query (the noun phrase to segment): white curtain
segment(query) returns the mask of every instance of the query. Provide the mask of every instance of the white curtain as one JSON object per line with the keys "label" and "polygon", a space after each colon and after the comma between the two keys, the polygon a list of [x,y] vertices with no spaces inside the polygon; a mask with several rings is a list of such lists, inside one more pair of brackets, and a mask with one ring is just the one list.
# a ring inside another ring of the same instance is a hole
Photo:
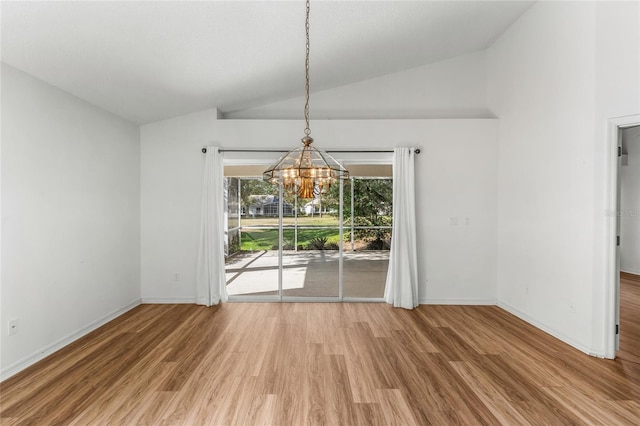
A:
{"label": "white curtain", "polygon": [[416,242],[414,163],[415,152],[413,148],[395,148],[393,162],[393,215],[391,249],[385,291],[385,301],[393,306],[412,309],[419,305],[418,290]]}
{"label": "white curtain", "polygon": [[203,189],[202,194],[201,229],[197,270],[197,304],[209,306],[224,302],[228,299],[226,287],[224,256],[224,187],[223,158],[217,147],[208,147],[206,153]]}

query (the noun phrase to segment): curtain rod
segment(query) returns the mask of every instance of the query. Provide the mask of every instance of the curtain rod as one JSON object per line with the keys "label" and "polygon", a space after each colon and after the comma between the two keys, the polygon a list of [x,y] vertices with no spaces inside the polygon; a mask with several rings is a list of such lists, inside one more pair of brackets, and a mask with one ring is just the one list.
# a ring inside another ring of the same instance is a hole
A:
{"label": "curtain rod", "polygon": [[[290,152],[287,150],[271,150],[249,149],[218,149],[218,152],[251,152],[274,153],[283,153]],[[327,150],[326,153],[393,153],[393,150]],[[417,154],[420,154],[421,150],[417,147],[414,152]],[[204,147],[202,149],[202,153],[206,153],[208,148]]]}

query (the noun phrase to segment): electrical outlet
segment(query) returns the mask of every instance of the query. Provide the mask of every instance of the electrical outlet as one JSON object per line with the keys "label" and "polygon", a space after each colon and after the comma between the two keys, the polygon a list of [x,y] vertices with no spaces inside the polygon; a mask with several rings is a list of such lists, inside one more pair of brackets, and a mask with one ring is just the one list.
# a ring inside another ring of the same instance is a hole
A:
{"label": "electrical outlet", "polygon": [[174,281],[177,282],[180,280],[179,273],[177,272],[175,272],[174,277]]}
{"label": "electrical outlet", "polygon": [[13,335],[17,333],[18,331],[18,319],[10,319],[8,323],[8,335]]}

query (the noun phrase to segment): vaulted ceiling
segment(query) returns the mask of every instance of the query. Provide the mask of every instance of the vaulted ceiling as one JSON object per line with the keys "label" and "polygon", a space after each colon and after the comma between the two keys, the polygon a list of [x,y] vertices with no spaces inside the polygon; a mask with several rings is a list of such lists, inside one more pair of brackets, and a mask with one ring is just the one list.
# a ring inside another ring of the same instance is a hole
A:
{"label": "vaulted ceiling", "polygon": [[[266,104],[300,95],[304,86],[304,1],[220,1],[198,2],[177,1],[101,2],[1,2],[2,61],[132,122],[145,123],[215,107],[226,113]],[[486,48],[533,4],[529,1],[315,1],[311,5],[311,68],[312,90],[326,89],[431,63]]]}

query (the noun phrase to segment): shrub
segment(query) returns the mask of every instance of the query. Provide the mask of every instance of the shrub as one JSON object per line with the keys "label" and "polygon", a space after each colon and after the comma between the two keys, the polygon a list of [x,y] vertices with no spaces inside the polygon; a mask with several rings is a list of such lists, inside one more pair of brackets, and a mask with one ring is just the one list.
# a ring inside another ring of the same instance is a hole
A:
{"label": "shrub", "polygon": [[[354,238],[357,240],[363,240],[369,242],[375,242],[382,247],[383,241],[391,239],[391,229],[373,229],[354,229]],[[373,222],[371,219],[364,217],[355,217],[353,221],[355,226],[392,226],[392,218],[389,216],[377,216]],[[351,232],[345,232],[345,240],[348,241],[351,239]],[[349,217],[345,224],[345,229],[351,226],[351,220]]]}
{"label": "shrub", "polygon": [[310,241],[307,246],[307,250],[324,250],[328,239],[327,237],[316,237],[311,240]]}
{"label": "shrub", "polygon": [[[288,240],[283,240],[283,250],[294,250],[295,248],[293,242],[292,242]],[[278,244],[274,244],[271,249],[272,250],[279,250],[279,246]]]}
{"label": "shrub", "polygon": [[390,242],[387,240],[378,239],[374,240],[368,241],[365,247],[365,250],[390,250]]}
{"label": "shrub", "polygon": [[329,242],[324,245],[324,250],[339,250],[339,245],[335,242]]}

